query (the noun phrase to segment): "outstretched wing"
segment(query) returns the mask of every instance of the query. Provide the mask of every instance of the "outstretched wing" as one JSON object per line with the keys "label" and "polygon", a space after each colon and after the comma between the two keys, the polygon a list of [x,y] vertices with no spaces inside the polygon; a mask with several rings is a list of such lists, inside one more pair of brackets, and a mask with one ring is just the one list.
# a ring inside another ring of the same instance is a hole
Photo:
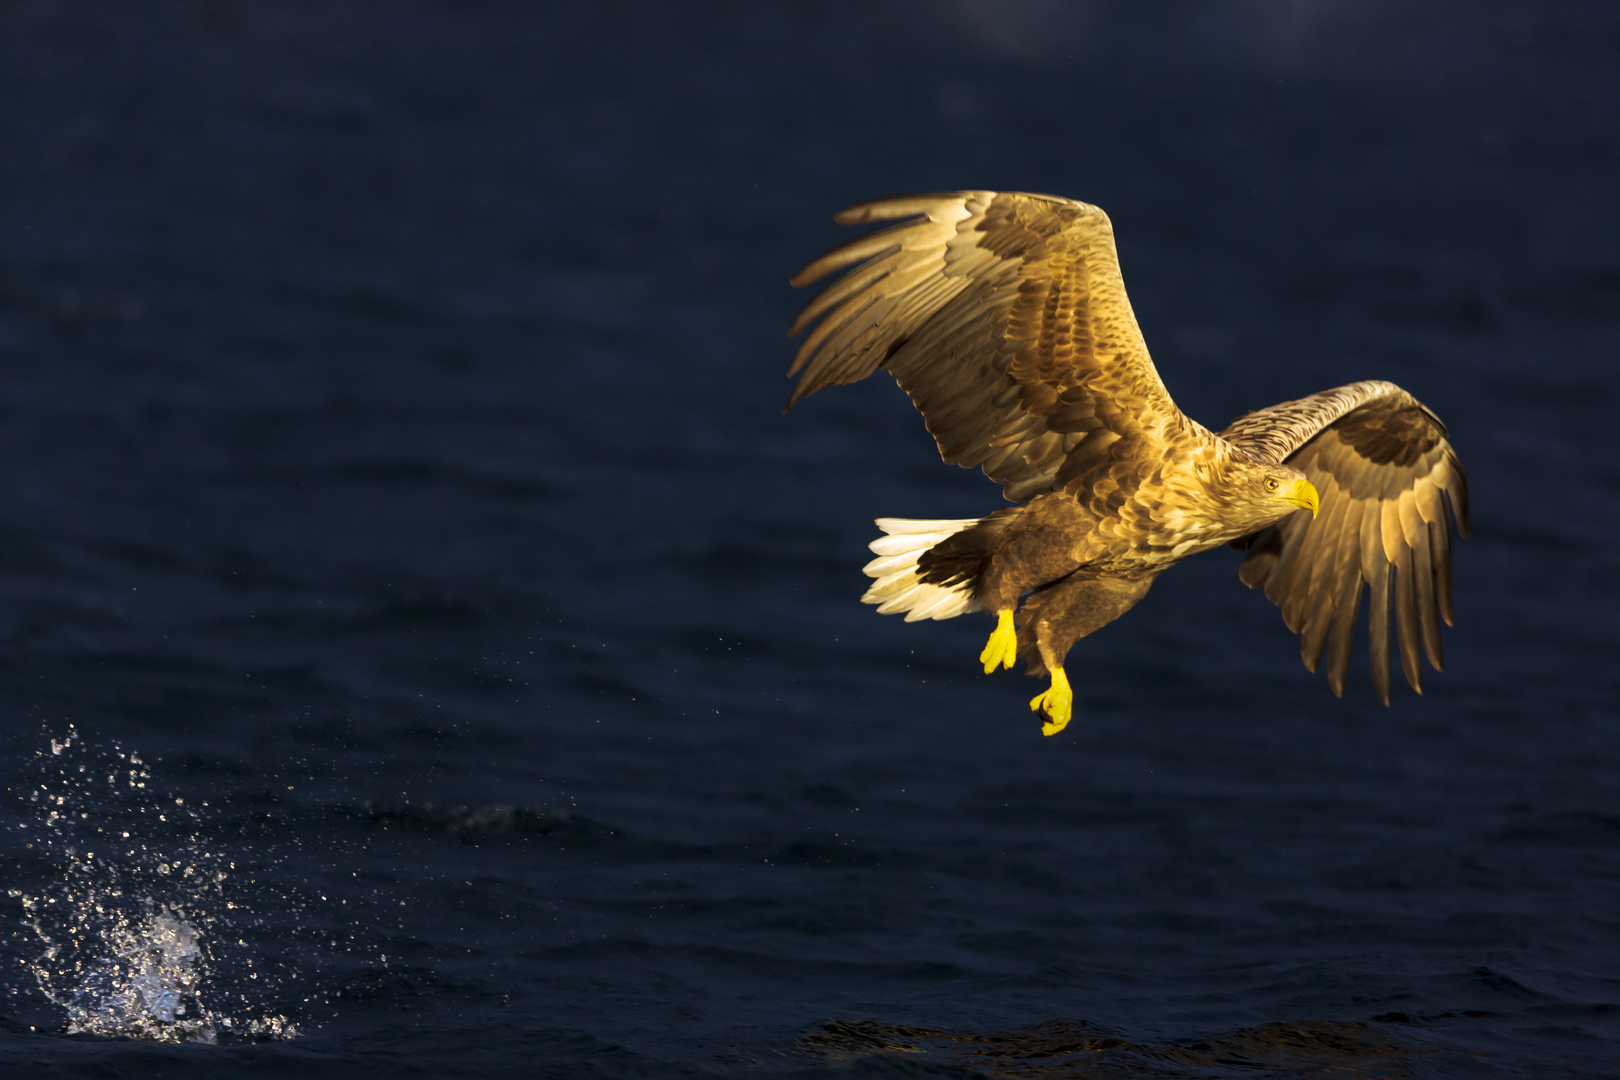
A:
{"label": "outstretched wing", "polygon": [[1284,461],[1303,471],[1318,490],[1321,509],[1316,519],[1298,513],[1238,543],[1249,550],[1239,574],[1245,585],[1261,588],[1280,609],[1288,628],[1301,635],[1301,655],[1307,669],[1316,672],[1326,649],[1328,683],[1342,697],[1357,612],[1364,584],[1370,592],[1369,630],[1372,676],[1380,701],[1389,704],[1390,617],[1393,611],[1402,666],[1408,683],[1421,694],[1420,649],[1437,671],[1442,667],[1440,620],[1452,624],[1450,517],[1455,516],[1460,535],[1468,536],[1467,482],[1440,419],[1409,394],[1392,383],[1368,380],[1241,416],[1219,436],[1265,460]]}
{"label": "outstretched wing", "polygon": [[788,374],[800,376],[787,407],[823,387],[857,381],[881,367],[891,372],[917,405],[946,462],[979,467],[1015,502],[1060,485],[1079,490],[1120,462],[1156,460],[1169,440],[1200,428],[1177,410],[1151,362],[1122,283],[1110,221],[1100,209],[1086,204],[1043,195],[970,191],[891,198],[855,206],[835,216],[842,225],[905,218],[901,223],[857,239],[817,259],[791,280],[800,287],[846,267],[848,271],[808,304],[791,326],[790,335],[816,324],[801,346]]}

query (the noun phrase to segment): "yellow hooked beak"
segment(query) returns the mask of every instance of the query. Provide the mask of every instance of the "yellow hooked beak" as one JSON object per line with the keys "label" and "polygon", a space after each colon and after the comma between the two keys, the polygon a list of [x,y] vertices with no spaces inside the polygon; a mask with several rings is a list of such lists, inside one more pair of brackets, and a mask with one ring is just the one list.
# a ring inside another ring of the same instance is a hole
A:
{"label": "yellow hooked beak", "polygon": [[1276,498],[1303,509],[1309,509],[1314,519],[1317,515],[1319,508],[1319,501],[1318,492],[1311,483],[1304,479],[1299,479],[1278,494]]}

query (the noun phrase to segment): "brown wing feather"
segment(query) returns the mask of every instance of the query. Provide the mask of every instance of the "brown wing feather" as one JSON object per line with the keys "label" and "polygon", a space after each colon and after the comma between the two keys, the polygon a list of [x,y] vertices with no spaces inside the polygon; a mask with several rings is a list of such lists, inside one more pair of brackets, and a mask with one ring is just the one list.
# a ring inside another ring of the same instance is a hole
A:
{"label": "brown wing feather", "polygon": [[1421,693],[1421,656],[1438,671],[1442,665],[1439,622],[1452,623],[1450,529],[1452,516],[1461,535],[1469,534],[1466,480],[1440,420],[1412,396],[1388,382],[1363,382],[1245,415],[1220,435],[1237,446],[1268,460],[1283,460],[1304,471],[1319,493],[1322,509],[1316,520],[1299,513],[1249,538],[1240,578],[1278,604],[1289,627],[1302,635],[1302,659],[1314,672],[1326,651],[1326,673],[1334,693],[1342,696],[1357,608],[1364,586],[1370,591],[1369,640],[1374,685],[1381,702],[1389,703],[1390,621],[1406,681]]}
{"label": "brown wing feather", "polygon": [[1123,460],[1157,460],[1170,441],[1208,434],[1177,410],[1153,366],[1125,292],[1109,220],[1101,210],[1086,204],[1042,195],[969,191],[885,199],[850,208],[836,216],[840,224],[909,219],[851,242],[816,260],[791,280],[799,287],[845,267],[849,271],[808,304],[789,330],[794,335],[815,323],[788,372],[800,376],[787,407],[823,387],[857,381],[882,366],[914,400],[945,461],[982,469],[1016,502],[1063,483],[1075,491]]}

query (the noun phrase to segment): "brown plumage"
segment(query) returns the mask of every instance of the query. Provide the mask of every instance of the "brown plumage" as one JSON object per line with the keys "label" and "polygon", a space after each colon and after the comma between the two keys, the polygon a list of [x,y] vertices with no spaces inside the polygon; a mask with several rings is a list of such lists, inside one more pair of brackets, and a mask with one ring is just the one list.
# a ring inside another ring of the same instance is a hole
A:
{"label": "brown plumage", "polygon": [[910,394],[946,462],[982,469],[1015,505],[967,522],[881,519],[867,600],[913,621],[982,609],[998,614],[998,626],[981,658],[987,671],[1020,657],[1032,676],[1050,672],[1053,686],[1030,704],[1047,713],[1049,735],[1068,723],[1073,698],[1061,663],[1074,641],[1116,619],[1142,598],[1158,574],[1190,554],[1229,543],[1249,550],[1239,576],[1279,605],[1313,672],[1326,652],[1330,687],[1341,695],[1360,594],[1369,585],[1372,668],[1378,697],[1388,703],[1389,616],[1393,610],[1405,677],[1420,692],[1419,653],[1440,668],[1440,619],[1451,622],[1450,515],[1467,535],[1466,483],[1439,419],[1402,389],[1380,380],[1357,383],[1248,414],[1217,435],[1178,410],[1153,365],[1124,290],[1108,216],[1094,206],[1049,196],[971,191],[901,197],[862,204],[835,216],[841,224],[903,219],[818,258],[791,280],[798,287],[847,269],[800,313],[789,333],[811,328],[788,373],[800,376],[787,407],[823,387],[857,381],[882,366]]}

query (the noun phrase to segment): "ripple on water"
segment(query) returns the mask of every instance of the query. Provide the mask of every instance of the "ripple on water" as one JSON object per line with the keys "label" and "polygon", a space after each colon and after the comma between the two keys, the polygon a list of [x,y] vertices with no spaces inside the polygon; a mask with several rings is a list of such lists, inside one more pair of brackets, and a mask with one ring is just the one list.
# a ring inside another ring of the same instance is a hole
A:
{"label": "ripple on water", "polygon": [[1200,1039],[1155,1043],[1130,1040],[1096,1026],[1073,1020],[1056,1020],[1023,1028],[995,1031],[971,1031],[921,1028],[872,1020],[826,1020],[803,1034],[796,1043],[798,1051],[831,1060],[911,1058],[994,1076],[1045,1080],[1121,1078],[1234,1076],[1374,1080],[1407,1074],[1412,1061],[1442,1052],[1438,1048],[1402,1038],[1385,1025],[1369,1021],[1273,1023]]}

